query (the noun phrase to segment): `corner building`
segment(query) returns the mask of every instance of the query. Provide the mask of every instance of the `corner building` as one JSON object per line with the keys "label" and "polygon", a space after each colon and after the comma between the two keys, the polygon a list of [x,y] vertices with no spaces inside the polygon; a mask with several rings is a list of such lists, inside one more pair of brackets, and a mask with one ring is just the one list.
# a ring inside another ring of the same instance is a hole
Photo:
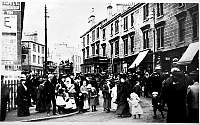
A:
{"label": "corner building", "polygon": [[[121,11],[113,15],[112,14],[112,7],[107,7],[109,15],[104,22],[101,27],[102,35],[100,39],[100,43],[105,44],[106,48],[107,68],[108,72],[110,69],[112,73],[116,73],[125,72],[136,69],[145,70],[152,72],[157,66],[161,67],[163,71],[170,71],[173,59],[178,59],[181,69],[185,71],[191,71],[198,68],[199,63],[198,58],[199,54],[198,50],[199,46],[199,3],[136,3],[136,4],[128,6],[127,9]],[[197,46],[196,49],[191,49],[190,50],[191,46]]]}

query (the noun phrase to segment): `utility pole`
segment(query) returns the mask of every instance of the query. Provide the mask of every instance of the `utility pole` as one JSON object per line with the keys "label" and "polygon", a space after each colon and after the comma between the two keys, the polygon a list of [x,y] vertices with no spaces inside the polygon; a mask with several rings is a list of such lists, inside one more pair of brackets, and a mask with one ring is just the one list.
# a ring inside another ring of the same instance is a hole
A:
{"label": "utility pole", "polygon": [[47,8],[45,3],[45,56],[44,69],[44,75],[47,75],[47,16],[48,18],[47,13]]}
{"label": "utility pole", "polygon": [[152,13],[153,11],[153,72],[155,69],[155,29],[156,31],[155,26],[155,10],[154,7]]}

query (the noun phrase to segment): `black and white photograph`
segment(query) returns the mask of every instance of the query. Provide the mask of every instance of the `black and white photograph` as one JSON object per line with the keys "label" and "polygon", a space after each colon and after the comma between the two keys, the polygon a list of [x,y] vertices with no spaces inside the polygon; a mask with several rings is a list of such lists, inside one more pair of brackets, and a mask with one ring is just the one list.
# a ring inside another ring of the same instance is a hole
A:
{"label": "black and white photograph", "polygon": [[199,1],[175,1],[171,0],[167,1],[111,0],[0,0],[0,73],[1,77],[0,112],[0,124],[11,123],[32,123],[47,124],[51,123],[68,124],[66,123],[74,124],[78,123],[85,124],[115,124],[158,123],[162,124],[167,123],[199,123]]}

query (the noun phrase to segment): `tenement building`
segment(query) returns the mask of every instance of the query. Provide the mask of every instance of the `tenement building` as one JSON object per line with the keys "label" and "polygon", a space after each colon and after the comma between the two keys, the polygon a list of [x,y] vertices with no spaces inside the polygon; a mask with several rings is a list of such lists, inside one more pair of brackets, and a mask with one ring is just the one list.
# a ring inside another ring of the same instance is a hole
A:
{"label": "tenement building", "polygon": [[43,75],[43,67],[45,53],[44,55],[45,48],[45,45],[39,42],[38,41],[38,34],[36,33],[26,33],[23,38],[22,43],[22,71],[26,73],[32,72],[32,73],[40,75]]}
{"label": "tenement building", "polygon": [[[175,60],[179,61],[177,63],[183,71],[190,71],[198,68],[199,63],[198,59],[199,53],[198,51],[199,47],[199,7],[198,3],[137,3],[133,5],[124,5],[118,4],[117,7],[124,6],[122,7],[127,9],[122,9],[116,13],[112,15],[112,6],[110,5],[107,7],[108,15],[104,21],[98,23],[93,25],[85,34],[80,37],[83,39],[83,62],[82,67],[84,73],[92,73],[106,71],[110,71],[113,73],[118,73],[130,71],[135,70],[145,70],[151,72],[156,68],[160,68],[164,71],[169,71],[172,66],[172,62]],[[98,65],[92,60],[95,56],[100,57],[105,57],[104,60],[108,60],[104,62],[103,69],[98,63]],[[95,29],[100,27],[98,40],[94,39]],[[96,53],[95,48],[98,42],[101,46],[101,50]],[[91,59],[90,63],[89,63],[88,59]],[[98,68],[103,70],[97,70]]]}

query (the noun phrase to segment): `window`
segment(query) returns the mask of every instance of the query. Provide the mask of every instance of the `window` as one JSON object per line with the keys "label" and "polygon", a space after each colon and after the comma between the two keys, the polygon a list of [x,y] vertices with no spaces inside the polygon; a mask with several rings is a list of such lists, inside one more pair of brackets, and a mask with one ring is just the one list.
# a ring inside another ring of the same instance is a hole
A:
{"label": "window", "polygon": [[105,33],[105,29],[103,29],[103,40],[107,39],[106,38],[105,34],[106,35]]}
{"label": "window", "polygon": [[93,30],[92,33],[92,41],[95,41],[95,30]]}
{"label": "window", "polygon": [[164,15],[163,14],[163,3],[157,3],[157,17]]}
{"label": "window", "polygon": [[128,55],[128,38],[126,38],[128,37],[124,38],[124,55]]}
{"label": "window", "polygon": [[112,37],[113,33],[113,22],[111,25],[111,34],[110,34]]}
{"label": "window", "polygon": [[103,56],[106,56],[106,45],[104,45],[102,46],[103,52]]}
{"label": "window", "polygon": [[95,53],[95,45],[93,43],[92,48],[92,54],[94,57]]}
{"label": "window", "polygon": [[143,33],[143,40],[144,44],[143,42],[143,48],[145,49],[149,48],[149,41],[148,34],[148,30],[144,30]]}
{"label": "window", "polygon": [[96,36],[98,40],[99,38],[99,26],[96,31]]}
{"label": "window", "polygon": [[26,57],[26,55],[22,55],[22,63],[25,63]]}
{"label": "window", "polygon": [[42,57],[42,64],[44,64],[44,57]]}
{"label": "window", "polygon": [[183,41],[185,37],[185,18],[181,18],[178,20],[179,26],[179,41]]}
{"label": "window", "polygon": [[40,53],[40,45],[38,45],[38,53]]}
{"label": "window", "polygon": [[119,40],[116,40],[115,43],[115,55],[119,55]]}
{"label": "window", "polygon": [[111,43],[111,58],[113,54],[113,43]]}
{"label": "window", "polygon": [[119,21],[117,19],[115,22],[115,34],[119,33]]}
{"label": "window", "polygon": [[82,52],[83,50],[83,61],[85,58],[85,50],[83,48]]}
{"label": "window", "polygon": [[40,64],[40,56],[38,56],[38,64]]}
{"label": "window", "polygon": [[124,31],[128,30],[128,16],[124,18]]}
{"label": "window", "polygon": [[85,47],[85,37],[83,37],[83,47]]}
{"label": "window", "polygon": [[87,58],[89,58],[89,47],[87,47]]}
{"label": "window", "polygon": [[89,45],[89,34],[87,34],[87,45]]}
{"label": "window", "polygon": [[134,13],[132,13],[131,16],[131,27],[135,26],[134,25],[134,16],[133,18]]}
{"label": "window", "polygon": [[36,46],[37,45],[33,44],[33,51],[36,52]]}
{"label": "window", "polygon": [[157,48],[165,47],[164,46],[164,26],[160,26],[162,27],[158,27],[157,30]]}
{"label": "window", "polygon": [[131,44],[131,52],[134,52],[134,35],[132,35],[130,36]]}
{"label": "window", "polygon": [[192,25],[193,31],[193,38],[197,38],[198,36],[198,13],[193,13],[192,15],[192,19],[193,27]]}
{"label": "window", "polygon": [[36,55],[33,55],[33,63],[36,63]]}
{"label": "window", "polygon": [[97,43],[96,46],[96,54],[99,55],[99,43]]}
{"label": "window", "polygon": [[42,54],[44,54],[44,47],[42,47]]}
{"label": "window", "polygon": [[147,19],[149,15],[149,4],[145,4],[143,7],[143,15],[144,13],[143,18],[144,20],[148,20]]}

